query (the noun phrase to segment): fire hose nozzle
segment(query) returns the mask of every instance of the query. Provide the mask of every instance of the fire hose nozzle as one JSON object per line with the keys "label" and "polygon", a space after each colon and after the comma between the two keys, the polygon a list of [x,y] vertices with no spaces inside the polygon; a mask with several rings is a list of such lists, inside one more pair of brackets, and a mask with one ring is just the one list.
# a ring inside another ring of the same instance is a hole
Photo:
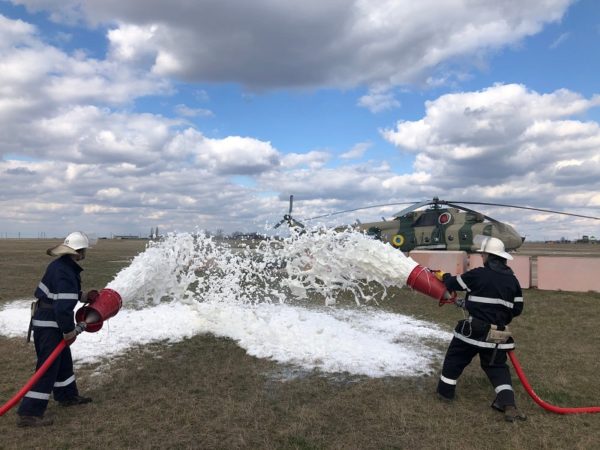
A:
{"label": "fire hose nozzle", "polygon": [[439,301],[440,306],[447,303],[453,303],[456,297],[456,293],[448,291],[444,283],[438,279],[432,271],[427,268],[420,265],[417,265],[411,272],[408,277],[406,284],[415,290],[433,298]]}
{"label": "fire hose nozzle", "polygon": [[104,321],[116,315],[122,306],[122,300],[120,295],[116,291],[106,288],[101,290],[95,301],[91,304],[84,305],[77,311],[75,316],[77,322],[86,322],[86,332],[97,332],[102,328]]}

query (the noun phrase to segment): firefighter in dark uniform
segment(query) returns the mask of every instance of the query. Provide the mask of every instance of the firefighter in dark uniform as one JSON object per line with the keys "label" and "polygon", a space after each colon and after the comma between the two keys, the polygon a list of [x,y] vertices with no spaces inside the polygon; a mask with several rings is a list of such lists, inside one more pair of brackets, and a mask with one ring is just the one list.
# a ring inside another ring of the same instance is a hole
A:
{"label": "firefighter in dark uniform", "polygon": [[479,355],[481,367],[491,382],[497,395],[491,405],[495,409],[502,412],[508,422],[527,419],[516,407],[510,372],[507,363],[507,351],[513,349],[515,345],[508,327],[513,318],[521,314],[523,307],[523,297],[519,282],[506,262],[513,259],[505,250],[503,242],[497,238],[480,236],[481,247],[478,251],[483,253],[484,266],[454,277],[437,270],[436,275],[450,291],[467,291],[463,307],[469,315],[466,319],[459,321],[454,331],[454,336],[447,351],[437,389],[438,396],[444,400],[450,400],[454,398],[457,381],[464,369],[471,361],[475,355]]}
{"label": "firefighter in dark uniform", "polygon": [[[64,338],[70,345],[85,328],[85,324],[74,324],[74,309],[78,301],[91,302],[99,295],[95,289],[85,293],[81,293],[81,281],[80,274],[82,269],[77,262],[85,258],[86,250],[89,246],[89,238],[83,232],[75,232],[68,235],[63,244],[47,250],[48,255],[59,256],[49,264],[43,277],[34,294],[37,300],[31,322],[37,358],[36,371]],[[67,346],[37,383],[25,395],[18,410],[17,425],[22,427],[52,425],[52,419],[44,416],[51,393],[61,406],[72,406],[91,402],[91,398],[80,396],[76,384],[70,348]]]}

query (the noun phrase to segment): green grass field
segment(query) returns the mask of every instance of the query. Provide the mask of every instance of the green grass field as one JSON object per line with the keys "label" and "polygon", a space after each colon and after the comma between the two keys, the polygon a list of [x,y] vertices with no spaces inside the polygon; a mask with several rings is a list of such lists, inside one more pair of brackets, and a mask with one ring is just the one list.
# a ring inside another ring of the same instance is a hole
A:
{"label": "green grass field", "polygon": [[[51,401],[47,412],[55,417],[55,426],[42,430],[20,429],[15,426],[15,409],[0,418],[0,449],[47,448],[138,448],[369,449],[597,449],[600,445],[600,414],[558,415],[546,412],[530,399],[512,372],[518,404],[528,416],[528,422],[513,424],[504,422],[501,415],[489,407],[494,392],[475,360],[459,380],[458,397],[453,404],[440,403],[434,395],[438,374],[411,378],[392,377],[376,379],[339,374],[331,377],[313,371],[282,381],[288,368],[270,361],[249,356],[233,341],[204,334],[174,345],[152,345],[134,350],[102,367],[102,376],[91,376],[95,368],[84,367],[76,371],[81,392],[92,396],[95,402],[76,408],[61,408]],[[516,353],[536,392],[546,401],[561,406],[600,406],[600,386],[597,381],[600,311],[600,293],[575,293],[529,290],[525,292],[525,313],[513,322],[518,347]],[[0,240],[0,304],[18,298],[30,298],[49,260],[44,250],[58,242],[37,240]],[[83,279],[85,287],[102,287],[144,247],[145,241],[100,241],[84,263]],[[13,396],[31,376],[35,361],[34,346],[19,339],[0,338],[0,405]],[[380,306],[384,310],[407,314],[442,324],[449,332],[462,313],[453,306],[438,307],[435,300],[400,288]]]}

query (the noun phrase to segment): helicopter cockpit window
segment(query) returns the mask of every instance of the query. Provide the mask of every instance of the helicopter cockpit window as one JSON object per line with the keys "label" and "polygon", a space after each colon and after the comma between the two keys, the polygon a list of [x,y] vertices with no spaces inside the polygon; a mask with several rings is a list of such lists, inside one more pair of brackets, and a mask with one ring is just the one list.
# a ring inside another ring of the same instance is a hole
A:
{"label": "helicopter cockpit window", "polygon": [[428,226],[436,226],[438,223],[438,214],[434,212],[430,213],[424,213],[414,221],[412,225],[413,227]]}
{"label": "helicopter cockpit window", "polygon": [[479,213],[467,213],[465,217],[466,218],[465,222],[475,223],[479,223],[483,222],[485,218],[483,214]]}
{"label": "helicopter cockpit window", "polygon": [[376,227],[372,227],[368,229],[367,234],[369,236],[375,238],[373,239],[381,240],[381,229]]}

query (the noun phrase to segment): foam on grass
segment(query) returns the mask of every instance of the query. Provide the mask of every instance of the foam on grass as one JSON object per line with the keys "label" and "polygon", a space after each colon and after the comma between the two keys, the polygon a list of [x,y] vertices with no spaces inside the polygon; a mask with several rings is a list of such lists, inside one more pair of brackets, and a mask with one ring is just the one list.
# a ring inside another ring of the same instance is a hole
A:
{"label": "foam on grass", "polygon": [[[405,284],[406,278],[416,263],[388,245],[351,231],[341,233],[323,232],[289,236],[282,240],[266,240],[256,249],[234,249],[217,243],[203,234],[174,234],[152,244],[115,277],[108,287],[120,293],[124,302],[123,309],[96,333],[85,333],[78,338],[72,349],[76,363],[91,363],[122,353],[133,347],[155,342],[176,342],[204,332],[233,339],[251,355],[328,373],[339,372],[377,377],[386,376],[412,376],[430,372],[432,364],[442,356],[431,342],[450,339],[450,334],[433,324],[403,315],[384,312],[374,306],[373,285],[377,286],[377,300],[384,300],[389,286]],[[29,300],[8,303],[0,312],[0,333],[7,336],[24,336],[29,318]],[[355,307],[332,306],[342,294],[354,298]],[[322,299],[320,304],[308,299]]]}

